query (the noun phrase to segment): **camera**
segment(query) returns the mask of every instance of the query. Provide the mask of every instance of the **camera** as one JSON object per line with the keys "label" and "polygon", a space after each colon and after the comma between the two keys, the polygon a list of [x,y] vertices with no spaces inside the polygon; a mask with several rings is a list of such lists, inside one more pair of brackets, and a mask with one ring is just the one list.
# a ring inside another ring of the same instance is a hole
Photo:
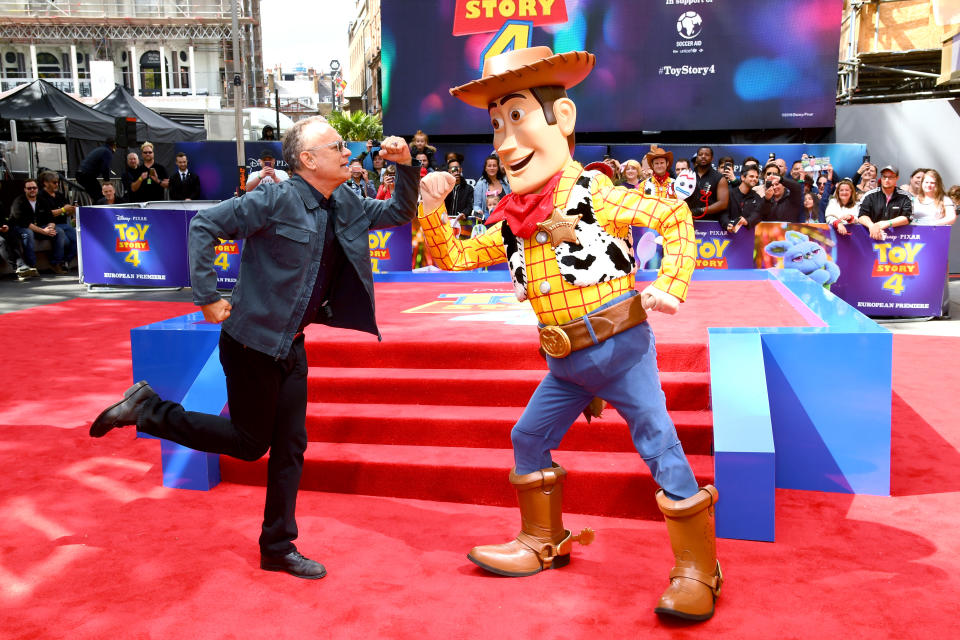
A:
{"label": "camera", "polygon": [[382,142],[382,141],[374,139],[372,141],[371,139],[372,147],[380,147]]}

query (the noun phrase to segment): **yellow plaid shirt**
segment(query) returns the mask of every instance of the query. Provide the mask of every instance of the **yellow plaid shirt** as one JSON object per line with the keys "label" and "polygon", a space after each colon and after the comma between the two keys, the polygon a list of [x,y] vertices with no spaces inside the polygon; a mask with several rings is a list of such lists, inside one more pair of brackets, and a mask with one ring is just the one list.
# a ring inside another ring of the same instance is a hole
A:
{"label": "yellow plaid shirt", "polygon": [[[638,190],[615,186],[601,173],[590,182],[593,210],[597,221],[607,233],[622,238],[628,237],[632,226],[647,227],[658,231],[663,237],[664,256],[654,286],[684,301],[696,261],[696,244],[690,211],[683,201],[646,197]],[[535,236],[523,240],[527,279],[528,298],[541,323],[548,325],[562,324],[583,316],[600,306],[633,289],[636,283],[633,273],[612,280],[582,287],[570,284],[561,276],[552,244],[536,242]],[[490,227],[485,234],[471,239],[460,239],[444,220],[445,209],[442,204],[436,211],[426,212],[420,207],[419,218],[430,252],[438,266],[446,270],[469,270],[497,264],[507,260],[501,232],[502,221]],[[554,206],[566,209],[571,190],[582,171],[581,165],[572,160],[564,169],[554,194]],[[541,283],[545,279],[550,285],[547,293],[541,293]]]}

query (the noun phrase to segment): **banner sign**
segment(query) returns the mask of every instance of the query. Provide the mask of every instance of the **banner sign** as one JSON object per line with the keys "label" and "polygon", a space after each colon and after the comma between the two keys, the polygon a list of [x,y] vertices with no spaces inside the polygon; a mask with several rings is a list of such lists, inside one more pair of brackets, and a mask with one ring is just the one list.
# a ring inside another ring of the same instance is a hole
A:
{"label": "banner sign", "polygon": [[[742,228],[735,234],[728,233],[720,227],[719,221],[693,221],[697,247],[697,269],[754,269],[753,253],[754,249],[754,236],[750,229]],[[639,270],[655,271],[659,268],[662,257],[662,247],[659,242],[657,233],[647,228],[633,227],[634,252]]]}
{"label": "banner sign", "polygon": [[939,316],[949,254],[950,226],[907,226],[886,230],[887,239],[880,241],[872,240],[864,227],[855,225],[850,236],[838,238],[837,263],[842,275],[831,290],[851,305],[866,315],[883,316]]}
{"label": "banner sign", "polygon": [[880,241],[871,239],[866,229],[859,225],[852,225],[848,236],[840,236],[826,224],[760,223],[755,230],[756,254],[755,267],[760,268],[779,267],[797,269],[826,287],[832,292],[865,315],[907,317],[939,316],[947,269],[950,235],[950,227],[908,226],[888,230],[886,240]]}
{"label": "banner sign", "polygon": [[187,230],[186,219],[182,210],[98,207],[82,207],[78,216],[84,282],[92,284],[174,287],[189,287],[189,268],[185,244]]}
{"label": "banner sign", "polygon": [[[217,274],[217,288],[230,290],[235,287],[239,273],[243,240],[235,240],[219,239],[215,249],[214,267]],[[196,211],[186,211],[187,229],[189,229],[189,223],[196,214]],[[186,234],[184,249],[188,254],[189,236]]]}
{"label": "banner sign", "polygon": [[369,233],[369,243],[373,273],[384,273],[396,271],[412,271],[412,240],[411,223],[399,227],[375,230]]}
{"label": "banner sign", "polygon": [[582,131],[663,131],[831,127],[835,125],[837,60],[843,4],[838,0],[647,0],[437,0],[432,2],[381,0],[383,115],[384,131],[454,135],[491,133],[487,110],[470,107],[449,95],[448,89],[478,79],[485,61],[508,50],[547,45],[556,53],[585,50],[596,55],[596,67],[584,81],[568,90],[577,107],[577,126]]}

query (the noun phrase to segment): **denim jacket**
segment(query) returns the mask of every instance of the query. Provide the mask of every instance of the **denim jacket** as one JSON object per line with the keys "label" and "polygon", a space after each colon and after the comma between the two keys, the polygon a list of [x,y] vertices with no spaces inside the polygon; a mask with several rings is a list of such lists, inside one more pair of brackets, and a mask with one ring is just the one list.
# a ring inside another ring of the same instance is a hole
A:
{"label": "denim jacket", "polygon": [[420,166],[397,165],[397,189],[390,200],[362,199],[343,184],[333,191],[334,208],[331,216],[319,206],[308,184],[299,176],[278,184],[266,184],[240,198],[234,198],[198,212],[189,226],[189,252],[194,304],[204,305],[219,301],[214,248],[219,239],[244,239],[238,281],[233,291],[231,315],[223,322],[223,329],[231,336],[248,347],[278,358],[287,355],[307,307],[319,269],[326,225],[332,221],[336,236],[344,251],[345,265],[331,287],[328,302],[322,309],[317,321],[330,325],[369,332],[380,337],[375,318],[373,282],[368,235],[369,230],[405,224],[416,215]]}

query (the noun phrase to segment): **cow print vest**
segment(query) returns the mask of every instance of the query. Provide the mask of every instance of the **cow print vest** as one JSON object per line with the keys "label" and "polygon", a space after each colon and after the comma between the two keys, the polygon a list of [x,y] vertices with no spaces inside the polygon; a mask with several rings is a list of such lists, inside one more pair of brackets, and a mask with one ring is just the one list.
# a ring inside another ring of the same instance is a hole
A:
{"label": "cow print vest", "polygon": [[[597,221],[593,211],[590,182],[600,171],[584,171],[576,181],[570,193],[565,214],[582,216],[574,228],[580,244],[567,241],[554,248],[560,274],[570,284],[581,287],[594,285],[630,274],[635,266],[630,235],[625,238],[618,238],[607,233]],[[500,227],[516,297],[521,301],[528,299],[523,240],[514,235],[505,221]]]}

